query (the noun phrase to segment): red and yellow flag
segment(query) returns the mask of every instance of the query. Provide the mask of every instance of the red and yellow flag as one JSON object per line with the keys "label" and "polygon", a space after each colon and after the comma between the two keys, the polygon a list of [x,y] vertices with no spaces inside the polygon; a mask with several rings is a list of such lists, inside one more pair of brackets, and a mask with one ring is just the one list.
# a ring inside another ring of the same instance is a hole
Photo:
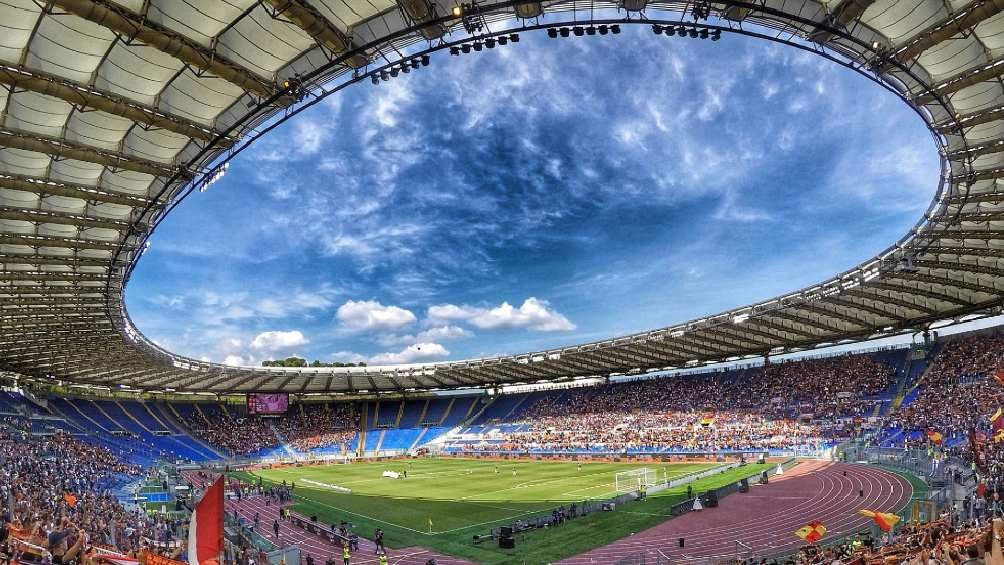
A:
{"label": "red and yellow flag", "polygon": [[63,497],[68,506],[72,508],[76,506],[77,502],[77,497],[71,493],[65,491]]}
{"label": "red and yellow flag", "polygon": [[818,521],[814,521],[796,531],[795,535],[806,541],[808,543],[814,543],[820,540],[825,535],[827,530],[825,526]]}
{"label": "red and yellow flag", "polygon": [[990,417],[990,421],[994,430],[1004,429],[1004,412],[999,406],[995,413]]}
{"label": "red and yellow flag", "polygon": [[993,378],[999,382],[1000,384],[1004,385],[1004,369],[996,369],[993,374]]}
{"label": "red and yellow flag", "polygon": [[943,436],[938,430],[932,429],[927,432],[927,436],[930,441],[935,445],[941,446],[943,440]]}
{"label": "red and yellow flag", "polygon": [[866,517],[872,518],[878,526],[883,532],[888,532],[900,521],[900,517],[895,514],[880,512],[864,509],[859,511],[860,514]]}

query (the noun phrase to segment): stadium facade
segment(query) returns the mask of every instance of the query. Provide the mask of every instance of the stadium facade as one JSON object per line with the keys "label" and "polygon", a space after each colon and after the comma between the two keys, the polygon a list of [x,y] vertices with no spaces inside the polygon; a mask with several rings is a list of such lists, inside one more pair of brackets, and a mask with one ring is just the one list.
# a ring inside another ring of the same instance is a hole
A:
{"label": "stadium facade", "polygon": [[[31,379],[166,391],[327,393],[389,391],[493,385],[645,371],[765,355],[910,331],[943,321],[1001,314],[1004,285],[1004,193],[996,185],[1004,171],[1004,0],[947,3],[936,0],[768,0],[761,2],[512,2],[457,4],[443,0],[251,0],[223,3],[187,3],[168,0],[15,0],[0,6],[0,243],[0,368]],[[124,288],[155,227],[183,198],[219,177],[227,162],[282,121],[348,86],[427,63],[433,51],[475,46],[552,28],[593,35],[631,24],[673,28],[693,35],[742,34],[788,44],[848,66],[899,97],[923,118],[941,155],[941,176],[931,179],[933,202],[912,230],[883,253],[817,285],[759,303],[648,332],[598,342],[512,356],[409,366],[310,369],[238,368],[187,358],[159,348],[133,327],[123,302]]]}

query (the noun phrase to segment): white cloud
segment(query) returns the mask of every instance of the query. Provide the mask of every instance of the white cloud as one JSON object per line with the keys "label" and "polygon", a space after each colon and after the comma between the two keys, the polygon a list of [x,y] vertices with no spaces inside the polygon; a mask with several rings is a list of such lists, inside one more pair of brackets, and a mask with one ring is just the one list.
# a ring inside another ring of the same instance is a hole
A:
{"label": "white cloud", "polygon": [[571,331],[577,327],[563,315],[552,309],[547,301],[529,296],[518,309],[507,302],[491,309],[464,305],[460,306],[451,304],[436,305],[428,308],[428,318],[437,321],[464,321],[481,329],[522,328],[539,331]]}
{"label": "white cloud", "polygon": [[246,364],[245,360],[241,356],[235,355],[229,355],[224,358],[223,364],[230,366],[245,366]]}
{"label": "white cloud", "polygon": [[462,327],[449,325],[430,328],[415,335],[408,334],[404,335],[392,334],[386,334],[378,336],[375,341],[379,344],[386,347],[402,344],[411,344],[421,342],[430,342],[451,341],[473,337],[474,333]]}
{"label": "white cloud", "polygon": [[328,137],[328,133],[327,128],[317,123],[306,120],[299,120],[295,122],[295,138],[300,152],[309,155],[317,152]]}
{"label": "white cloud", "polygon": [[449,351],[444,348],[441,344],[435,343],[417,343],[407,347],[399,352],[388,352],[379,354],[370,358],[370,363],[376,365],[385,365],[404,364],[430,360],[444,357],[449,355]]}
{"label": "white cloud", "polygon": [[270,352],[275,352],[287,350],[306,344],[308,341],[300,331],[296,330],[290,331],[271,331],[260,333],[253,339],[250,345],[255,350]]}
{"label": "white cloud", "polygon": [[343,327],[353,330],[395,330],[409,325],[415,322],[417,318],[411,311],[392,305],[386,306],[377,301],[355,301],[349,300],[338,308],[336,316]]}

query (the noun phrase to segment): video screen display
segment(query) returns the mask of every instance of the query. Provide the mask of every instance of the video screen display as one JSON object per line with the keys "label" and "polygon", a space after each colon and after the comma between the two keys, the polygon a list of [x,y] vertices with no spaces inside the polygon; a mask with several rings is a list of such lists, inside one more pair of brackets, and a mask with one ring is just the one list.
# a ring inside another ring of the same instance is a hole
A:
{"label": "video screen display", "polygon": [[249,415],[266,415],[283,414],[287,411],[289,399],[288,393],[281,393],[267,394],[256,393],[247,395],[247,406]]}

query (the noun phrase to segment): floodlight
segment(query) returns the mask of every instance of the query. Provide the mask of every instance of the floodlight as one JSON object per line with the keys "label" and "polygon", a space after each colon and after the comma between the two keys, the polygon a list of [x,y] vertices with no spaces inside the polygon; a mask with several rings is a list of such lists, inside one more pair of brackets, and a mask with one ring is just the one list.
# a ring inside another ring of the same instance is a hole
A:
{"label": "floodlight", "polygon": [[558,33],[557,29],[553,28],[549,28],[547,31],[548,36],[551,38],[557,38],[558,34]]}
{"label": "floodlight", "polygon": [[714,41],[718,41],[721,37],[721,30],[715,29],[711,34],[711,40]]}
{"label": "floodlight", "polygon": [[707,39],[709,36],[709,31],[706,29],[701,29],[699,33],[699,37],[702,39]]}
{"label": "floodlight", "polygon": [[463,10],[461,6],[457,5],[452,8],[452,14],[453,16],[458,18],[462,16],[463,14]]}
{"label": "floodlight", "polygon": [[465,44],[461,46],[461,49],[464,54],[470,53],[471,49],[471,45],[469,44]]}
{"label": "floodlight", "polygon": [[492,49],[494,48],[496,44],[496,40],[493,38],[488,38],[485,40],[485,44],[488,49]]}
{"label": "floodlight", "polygon": [[375,75],[371,75],[371,81],[373,85],[377,85],[379,84],[379,80],[377,76]]}
{"label": "floodlight", "polygon": [[420,61],[422,66],[427,66],[430,64],[430,60],[431,60],[429,55],[422,55]]}
{"label": "floodlight", "polygon": [[576,37],[580,37],[584,35],[584,29],[580,26],[576,26],[573,28],[573,32]]}
{"label": "floodlight", "polygon": [[457,46],[451,46],[450,49],[450,54],[453,56],[459,56],[460,54],[460,48]]}
{"label": "floodlight", "polygon": [[663,32],[663,27],[658,25],[653,25],[652,28],[653,32],[657,35],[661,35]]}
{"label": "floodlight", "polygon": [[613,34],[618,34],[622,31],[621,30],[620,26],[618,24],[614,24],[610,26],[610,29]]}
{"label": "floodlight", "polygon": [[509,36],[510,41],[514,43],[518,43],[519,41],[519,34],[517,33],[511,33]]}
{"label": "floodlight", "polygon": [[480,52],[482,49],[482,45],[480,41],[475,41],[473,45],[474,50]]}
{"label": "floodlight", "polygon": [[596,28],[592,25],[588,27],[587,26],[586,31],[587,35],[594,36],[596,33]]}
{"label": "floodlight", "polygon": [[599,26],[598,30],[601,36],[602,35],[607,35],[608,31],[608,26],[604,24]]}
{"label": "floodlight", "polygon": [[561,37],[565,38],[569,37],[570,33],[570,32],[569,28],[565,27],[561,27],[563,28],[560,28],[559,33]]}

